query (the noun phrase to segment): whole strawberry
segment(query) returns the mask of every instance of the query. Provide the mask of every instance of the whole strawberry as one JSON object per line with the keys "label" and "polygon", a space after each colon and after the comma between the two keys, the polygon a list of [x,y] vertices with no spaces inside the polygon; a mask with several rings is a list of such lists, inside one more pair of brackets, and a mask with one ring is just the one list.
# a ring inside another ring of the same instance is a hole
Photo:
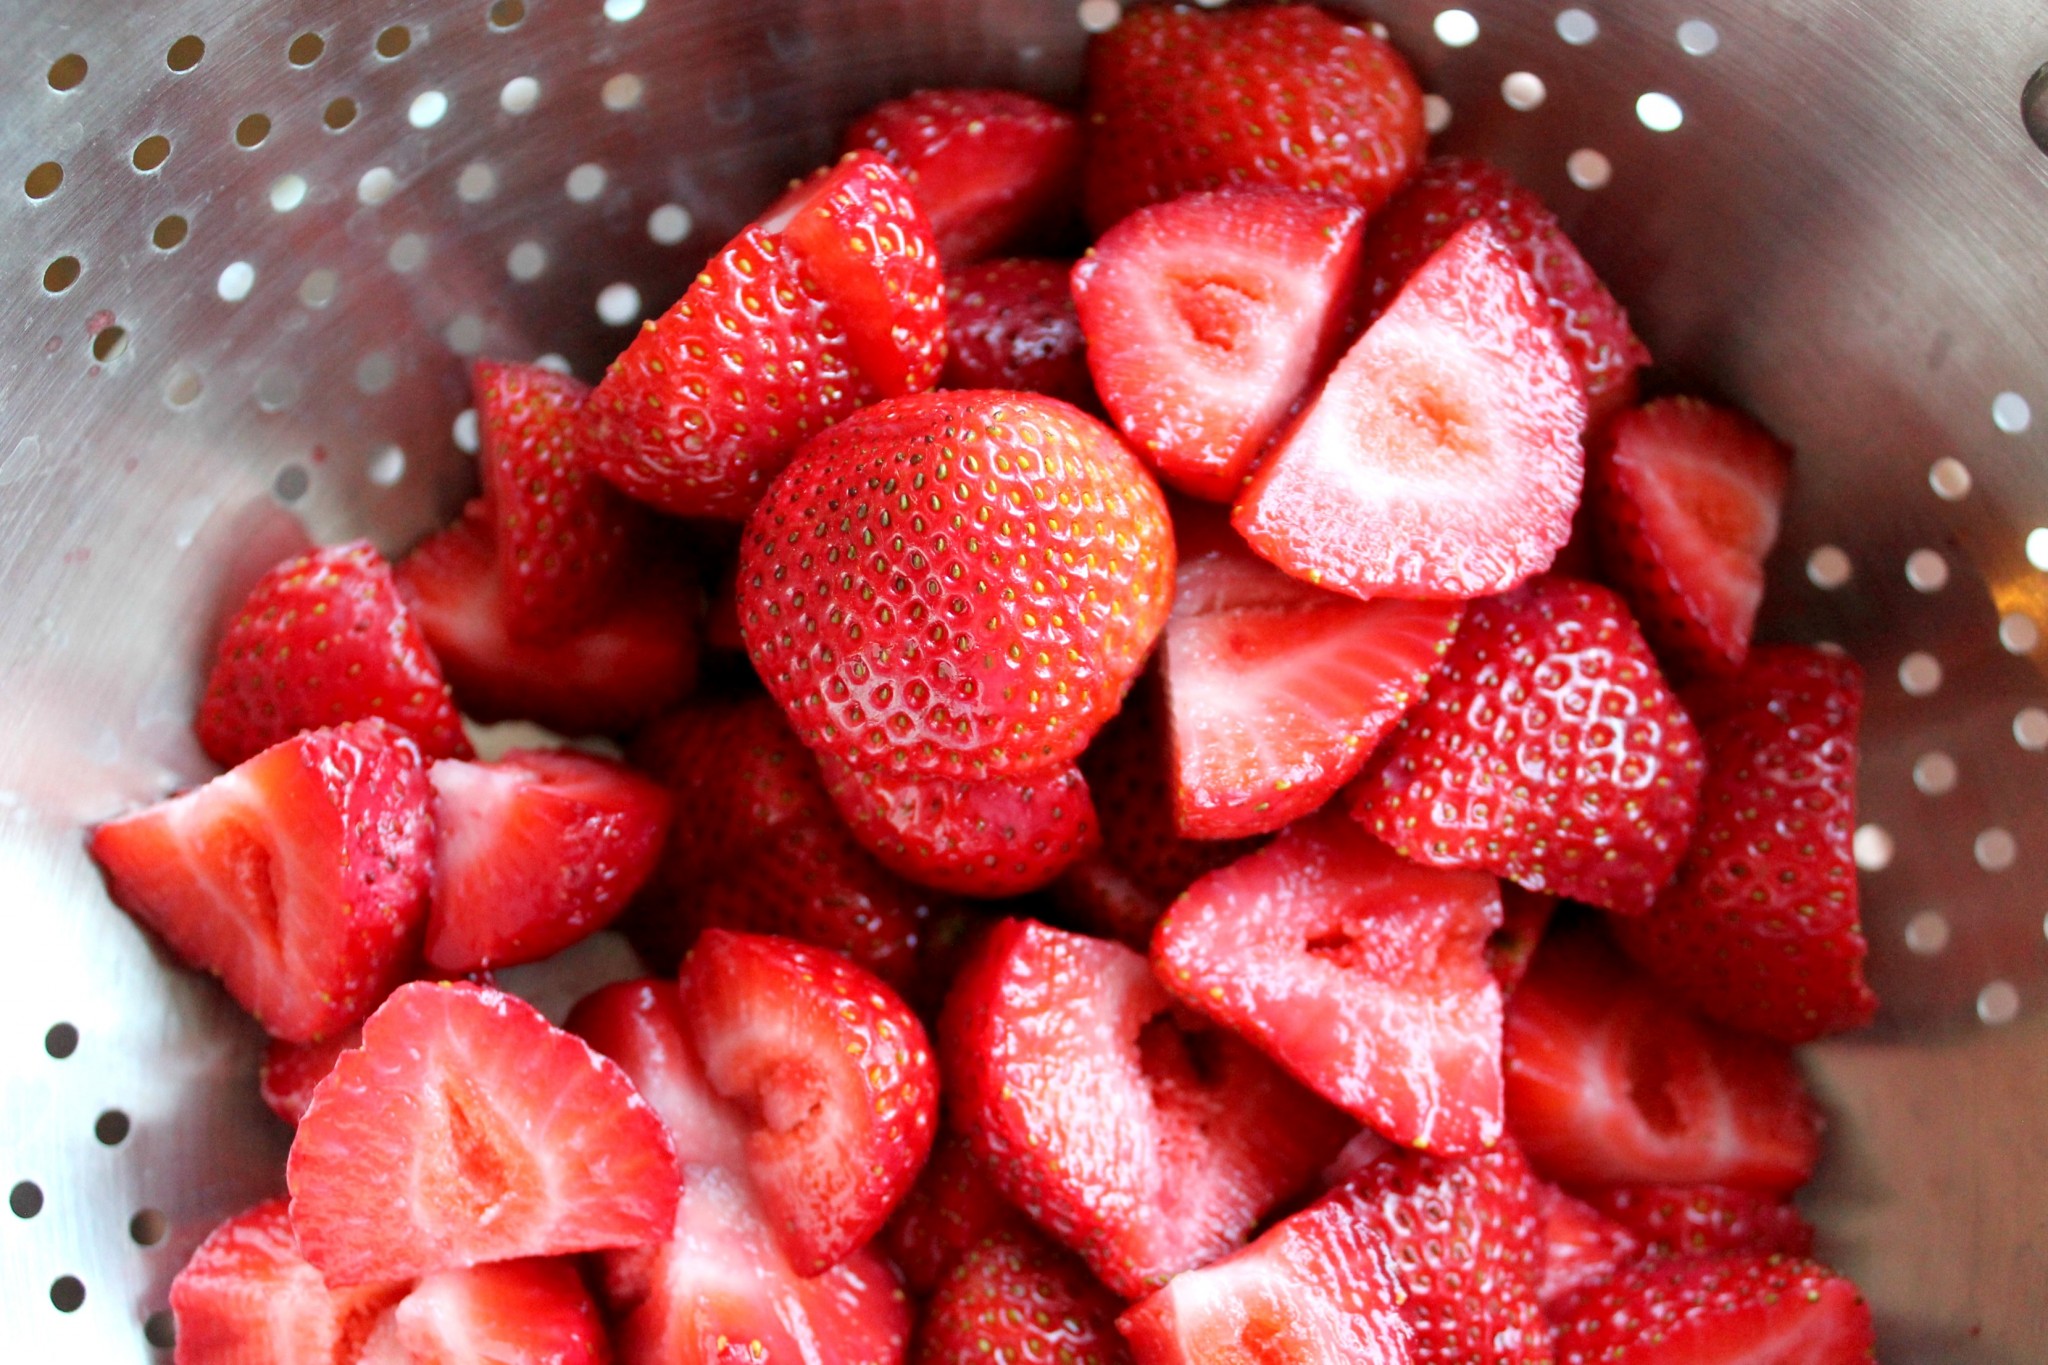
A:
{"label": "whole strawberry", "polygon": [[1171,594],[1175,552],[1164,499],[1148,473],[1110,430],[1066,403],[1013,392],[967,391],[917,395],[880,403],[807,443],[750,518],[742,546],[738,587],[742,631],[755,667],[808,746],[853,765],[967,777],[1022,776],[1069,764],[1118,705],[1163,625]]}

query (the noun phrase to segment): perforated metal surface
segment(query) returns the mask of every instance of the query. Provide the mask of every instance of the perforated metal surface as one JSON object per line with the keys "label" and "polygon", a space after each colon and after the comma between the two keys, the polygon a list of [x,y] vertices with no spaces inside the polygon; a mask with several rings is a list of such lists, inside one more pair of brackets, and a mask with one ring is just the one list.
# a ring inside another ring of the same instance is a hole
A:
{"label": "perforated metal surface", "polygon": [[[103,896],[79,846],[81,825],[207,775],[186,726],[216,612],[268,563],[307,542],[363,533],[398,551],[466,496],[464,356],[554,354],[588,377],[785,178],[825,158],[847,114],[918,84],[985,82],[1069,95],[1085,30],[1115,23],[1115,0],[754,0],[426,0],[351,4],[163,2],[148,11],[0,0],[10,42],[0,60],[0,271],[0,697],[0,877],[15,968],[0,999],[1,1306],[11,1359],[152,1360],[170,1275],[215,1219],[277,1188],[285,1136],[253,1098],[254,1035],[213,987],[167,968]],[[1800,447],[1799,485],[1773,575],[1769,634],[1841,643],[1872,675],[1859,853],[1883,1017],[1871,1035],[1811,1050],[1837,1139],[1813,1200],[1827,1250],[1872,1293],[1890,1361],[2035,1361],[2048,1337],[2048,1200],[2040,1191],[2047,1126],[2048,696],[2039,637],[2047,606],[2048,486],[2033,409],[2048,429],[2048,165],[2021,126],[2021,92],[2048,51],[2048,12],[2021,0],[1923,0],[1404,4],[1372,7],[1424,73],[1443,147],[1491,154],[1543,192],[1626,301],[1671,376],[1749,406]]]}

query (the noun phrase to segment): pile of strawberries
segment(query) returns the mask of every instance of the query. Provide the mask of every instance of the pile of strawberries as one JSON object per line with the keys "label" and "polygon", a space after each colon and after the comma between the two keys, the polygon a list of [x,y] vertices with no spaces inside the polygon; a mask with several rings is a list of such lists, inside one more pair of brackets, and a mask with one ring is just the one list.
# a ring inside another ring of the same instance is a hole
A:
{"label": "pile of strawberries", "polygon": [[[180,1362],[926,1365],[1869,1361],[1871,1315],[1787,1199],[1814,1168],[1821,1124],[1788,1047],[1870,1019],[1850,839],[1861,678],[1837,653],[1750,642],[1791,453],[1746,417],[1682,396],[1637,403],[1646,350],[1548,210],[1490,165],[1426,158],[1419,87],[1377,33],[1307,6],[1135,9],[1090,48],[1085,116],[997,90],[921,91],[861,118],[839,163],[800,183],[722,250],[591,388],[528,365],[478,365],[482,496],[393,568],[364,542],[317,551],[273,569],[226,626],[196,723],[223,776],[91,834],[113,897],[272,1034],[263,1095],[296,1129],[282,1198],[222,1224],[173,1285]],[[658,974],[603,987],[558,1026],[490,981],[616,924]],[[477,760],[463,720],[529,719],[582,743]]]}

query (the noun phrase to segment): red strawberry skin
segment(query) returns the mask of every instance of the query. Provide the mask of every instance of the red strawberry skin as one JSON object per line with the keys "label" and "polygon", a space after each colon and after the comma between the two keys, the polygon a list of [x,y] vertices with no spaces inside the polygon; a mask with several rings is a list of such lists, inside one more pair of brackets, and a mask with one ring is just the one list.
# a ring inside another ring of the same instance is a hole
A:
{"label": "red strawberry skin", "polygon": [[1584,397],[1546,306],[1499,232],[1480,221],[1464,227],[1421,266],[1382,316],[1347,352],[1297,423],[1278,440],[1234,505],[1233,523],[1259,553],[1298,578],[1359,597],[1468,598],[1506,591],[1546,568],[1569,537],[1583,479]]}
{"label": "red strawberry skin", "polygon": [[612,1356],[605,1326],[574,1262],[564,1258],[512,1261],[438,1273],[420,1280],[385,1316],[367,1343],[358,1365],[457,1365],[494,1361],[543,1362],[547,1365],[609,1365]]}
{"label": "red strawberry skin", "polygon": [[306,1043],[288,1043],[273,1038],[267,1047],[259,1072],[259,1094],[266,1106],[283,1121],[296,1127],[319,1083],[325,1079],[342,1053],[361,1045],[360,1025],[347,1027],[323,1039]]}
{"label": "red strawberry skin", "polygon": [[1700,685],[1687,694],[1712,761],[1702,794],[1700,827],[1674,884],[1641,923],[1616,922],[1615,937],[1638,962],[1708,1016],[1735,1028],[1794,1044],[1869,1023],[1878,1005],[1862,974],[1867,945],[1860,925],[1858,887],[1851,847],[1863,677],[1853,660],[1802,646],[1769,645],[1755,650],[1741,675]]}
{"label": "red strawberry skin", "polygon": [[848,152],[867,148],[887,159],[902,175],[931,226],[939,254],[949,268],[967,266],[1001,250],[1051,236],[1075,216],[1075,184],[1082,153],[1081,127],[1074,115],[1026,95],[1003,89],[924,89],[876,107],[849,127],[842,147]]}
{"label": "red strawberry skin", "polygon": [[1025,776],[1070,764],[1120,702],[1163,624],[1171,594],[1173,550],[1163,495],[1115,434],[1069,405],[1025,394],[948,391],[880,403],[808,443],[750,519],[741,551],[739,586],[742,629],[755,667],[808,746],[854,765],[971,778]]}
{"label": "red strawberry skin", "polygon": [[1629,1230],[1590,1205],[1549,1182],[1537,1181],[1535,1200],[1543,1225],[1544,1251],[1538,1297],[1547,1312],[1560,1301],[1583,1287],[1603,1281],[1636,1260],[1644,1252],[1641,1243]]}
{"label": "red strawberry skin", "polygon": [[661,1121],[618,1067],[514,997],[467,983],[414,982],[399,988],[364,1024],[363,1047],[344,1054],[316,1091],[296,1132],[287,1166],[292,1221],[305,1253],[332,1286],[406,1279],[473,1264],[658,1242],[672,1227],[680,1182],[673,1148]]}
{"label": "red strawberry skin", "polygon": [[961,1256],[984,1241],[1028,1226],[1022,1216],[1003,1199],[964,1140],[955,1133],[941,1131],[918,1181],[904,1198],[878,1240],[913,1292],[929,1296]]}
{"label": "red strawberry skin", "polygon": [[1152,960],[1158,979],[1187,1007],[1205,1013],[1257,1045],[1313,1089],[1395,1142],[1453,1155],[1491,1148],[1501,1136],[1500,994],[1484,960],[1485,943],[1501,917],[1497,883],[1489,875],[1421,867],[1400,859],[1336,811],[1291,827],[1267,847],[1196,882],[1162,919],[1153,939]]}
{"label": "red strawberry skin", "polygon": [[1501,926],[1490,939],[1487,946],[1488,962],[1505,998],[1510,996],[1526,975],[1535,952],[1559,905],[1558,897],[1527,890],[1511,882],[1503,882],[1500,887],[1503,913]]}
{"label": "red strawberry skin", "polygon": [[1084,209],[1098,233],[1139,207],[1243,182],[1336,192],[1372,211],[1387,199],[1426,154],[1421,92],[1409,67],[1391,46],[1364,28],[1307,5],[1243,8],[1211,13],[1179,5],[1132,8],[1115,28],[1090,40],[1086,73],[1089,142],[1083,182]]}
{"label": "red strawberry skin", "polygon": [[1702,1258],[1653,1258],[1587,1288],[1555,1306],[1557,1365],[1626,1365],[1630,1362],[1788,1362],[1804,1365],[1867,1365],[1877,1359],[1870,1310],[1851,1283],[1816,1263],[1779,1257],[1733,1255]]}
{"label": "red strawberry skin", "polygon": [[219,977],[231,995],[275,1037],[302,1043],[343,1030],[367,1014],[414,966],[427,904],[432,838],[427,782],[418,746],[407,733],[374,719],[305,733],[276,745],[196,790],[95,828],[88,844],[116,903],[163,939],[183,962]]}
{"label": "red strawberry skin", "polygon": [[195,730],[204,751],[222,767],[233,767],[303,730],[380,716],[412,734],[427,757],[466,757],[471,751],[435,657],[395,588],[390,568],[368,541],[355,541],[282,562],[262,578],[227,624],[199,708]]}
{"label": "red strawberry skin", "polygon": [[1698,1256],[1734,1252],[1805,1257],[1812,1255],[1816,1232],[1791,1203],[1752,1191],[1717,1185],[1648,1185],[1608,1187],[1580,1191],[1587,1204],[1626,1229],[1652,1253]]}
{"label": "red strawberry skin", "polygon": [[1021,390],[1038,393],[1084,407],[1091,406],[1094,396],[1082,331],[1069,281],[1070,266],[1066,262],[1006,257],[978,263],[950,272],[947,278],[947,358],[941,381],[945,388]]}
{"label": "red strawberry skin", "polygon": [[918,1365],[979,1365],[983,1362],[1059,1361],[1066,1365],[1129,1365],[1130,1354],[1115,1325],[1122,1303],[1101,1286],[1078,1260],[1028,1230],[1021,1229],[993,1236],[966,1253],[947,1274],[926,1310],[915,1359]]}
{"label": "red strawberry skin", "polygon": [[1671,880],[1693,832],[1705,766],[1701,740],[1617,595],[1597,585],[1548,576],[1502,597],[1473,604],[1425,698],[1403,720],[1356,791],[1352,814],[1402,855],[1435,866],[1482,867],[1530,889],[1570,897],[1623,914],[1643,914]]}

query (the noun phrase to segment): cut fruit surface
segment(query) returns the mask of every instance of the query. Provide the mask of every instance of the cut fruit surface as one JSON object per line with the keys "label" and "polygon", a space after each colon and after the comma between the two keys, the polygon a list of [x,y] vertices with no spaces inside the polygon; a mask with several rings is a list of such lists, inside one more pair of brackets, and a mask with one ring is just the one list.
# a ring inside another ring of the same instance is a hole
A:
{"label": "cut fruit surface", "polygon": [[679,988],[673,981],[640,979],[606,985],[577,1003],[564,1027],[617,1064],[666,1126],[686,1180],[693,1167],[708,1166],[739,1172],[745,1170],[747,1123],[745,1112],[717,1092],[706,1075],[684,1019]]}
{"label": "cut fruit surface", "polygon": [[607,1330],[574,1262],[563,1258],[506,1262],[437,1273],[421,1279],[383,1316],[356,1365],[599,1365],[608,1365],[612,1358]]}
{"label": "cut fruit surface", "polygon": [[1638,1258],[1644,1248],[1630,1231],[1588,1204],[1549,1182],[1537,1181],[1536,1206],[1543,1223],[1544,1252],[1538,1294],[1546,1312],[1557,1302],[1579,1289],[1608,1278]]}

